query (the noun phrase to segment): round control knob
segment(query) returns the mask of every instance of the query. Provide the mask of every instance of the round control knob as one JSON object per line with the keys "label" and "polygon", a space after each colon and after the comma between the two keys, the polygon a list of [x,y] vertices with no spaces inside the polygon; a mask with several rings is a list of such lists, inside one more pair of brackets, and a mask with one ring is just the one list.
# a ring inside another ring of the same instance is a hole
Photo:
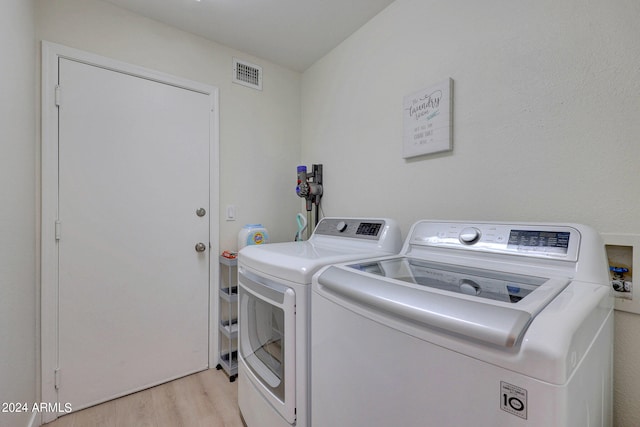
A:
{"label": "round control knob", "polygon": [[338,232],[343,232],[346,230],[347,226],[346,222],[345,221],[341,221],[337,223],[336,228]]}
{"label": "round control knob", "polygon": [[470,245],[476,243],[480,238],[481,234],[480,230],[474,227],[466,227],[461,231],[459,235],[459,239],[461,243]]}

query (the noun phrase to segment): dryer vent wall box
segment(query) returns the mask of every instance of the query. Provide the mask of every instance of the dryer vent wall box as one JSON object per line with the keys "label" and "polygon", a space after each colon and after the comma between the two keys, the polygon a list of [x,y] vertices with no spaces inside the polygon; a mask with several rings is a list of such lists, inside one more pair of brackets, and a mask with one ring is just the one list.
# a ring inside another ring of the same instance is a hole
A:
{"label": "dryer vent wall box", "polygon": [[640,246],[640,235],[630,234],[623,234],[603,233],[602,235],[606,248],[612,292],[615,297],[615,310],[624,311],[640,314],[640,294],[634,289],[633,282],[633,270],[634,264],[639,266]]}

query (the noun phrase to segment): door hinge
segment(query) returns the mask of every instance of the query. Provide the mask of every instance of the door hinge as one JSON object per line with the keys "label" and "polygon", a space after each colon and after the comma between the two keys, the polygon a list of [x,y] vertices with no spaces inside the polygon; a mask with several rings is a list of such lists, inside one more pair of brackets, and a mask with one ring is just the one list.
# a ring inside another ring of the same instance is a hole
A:
{"label": "door hinge", "polygon": [[61,103],[60,102],[60,98],[61,94],[60,87],[61,86],[57,85],[55,87],[55,92],[54,101],[56,106],[60,107]]}
{"label": "door hinge", "polygon": [[60,386],[60,369],[55,369],[54,372],[54,386],[56,390],[59,390]]}
{"label": "door hinge", "polygon": [[61,222],[58,220],[56,220],[55,223],[55,239],[56,241],[60,240],[61,236]]}

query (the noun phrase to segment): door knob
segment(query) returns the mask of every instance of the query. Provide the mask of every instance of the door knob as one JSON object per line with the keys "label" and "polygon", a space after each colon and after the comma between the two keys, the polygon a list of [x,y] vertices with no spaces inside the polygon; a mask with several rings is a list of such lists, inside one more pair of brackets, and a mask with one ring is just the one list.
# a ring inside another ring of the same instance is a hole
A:
{"label": "door knob", "polygon": [[200,208],[196,210],[196,214],[198,217],[202,217],[206,215],[206,210],[204,208]]}
{"label": "door knob", "polygon": [[200,242],[196,244],[195,247],[196,252],[204,252],[206,249],[206,245],[204,243]]}

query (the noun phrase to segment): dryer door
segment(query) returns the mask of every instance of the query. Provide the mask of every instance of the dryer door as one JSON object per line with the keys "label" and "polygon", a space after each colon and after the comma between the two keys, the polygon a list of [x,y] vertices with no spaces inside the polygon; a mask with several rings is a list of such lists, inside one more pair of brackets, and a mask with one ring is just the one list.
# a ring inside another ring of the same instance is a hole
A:
{"label": "dryer door", "polygon": [[247,369],[249,378],[276,410],[292,425],[295,420],[295,291],[290,288],[266,278],[258,276],[247,271],[239,271],[239,331],[240,361]]}

